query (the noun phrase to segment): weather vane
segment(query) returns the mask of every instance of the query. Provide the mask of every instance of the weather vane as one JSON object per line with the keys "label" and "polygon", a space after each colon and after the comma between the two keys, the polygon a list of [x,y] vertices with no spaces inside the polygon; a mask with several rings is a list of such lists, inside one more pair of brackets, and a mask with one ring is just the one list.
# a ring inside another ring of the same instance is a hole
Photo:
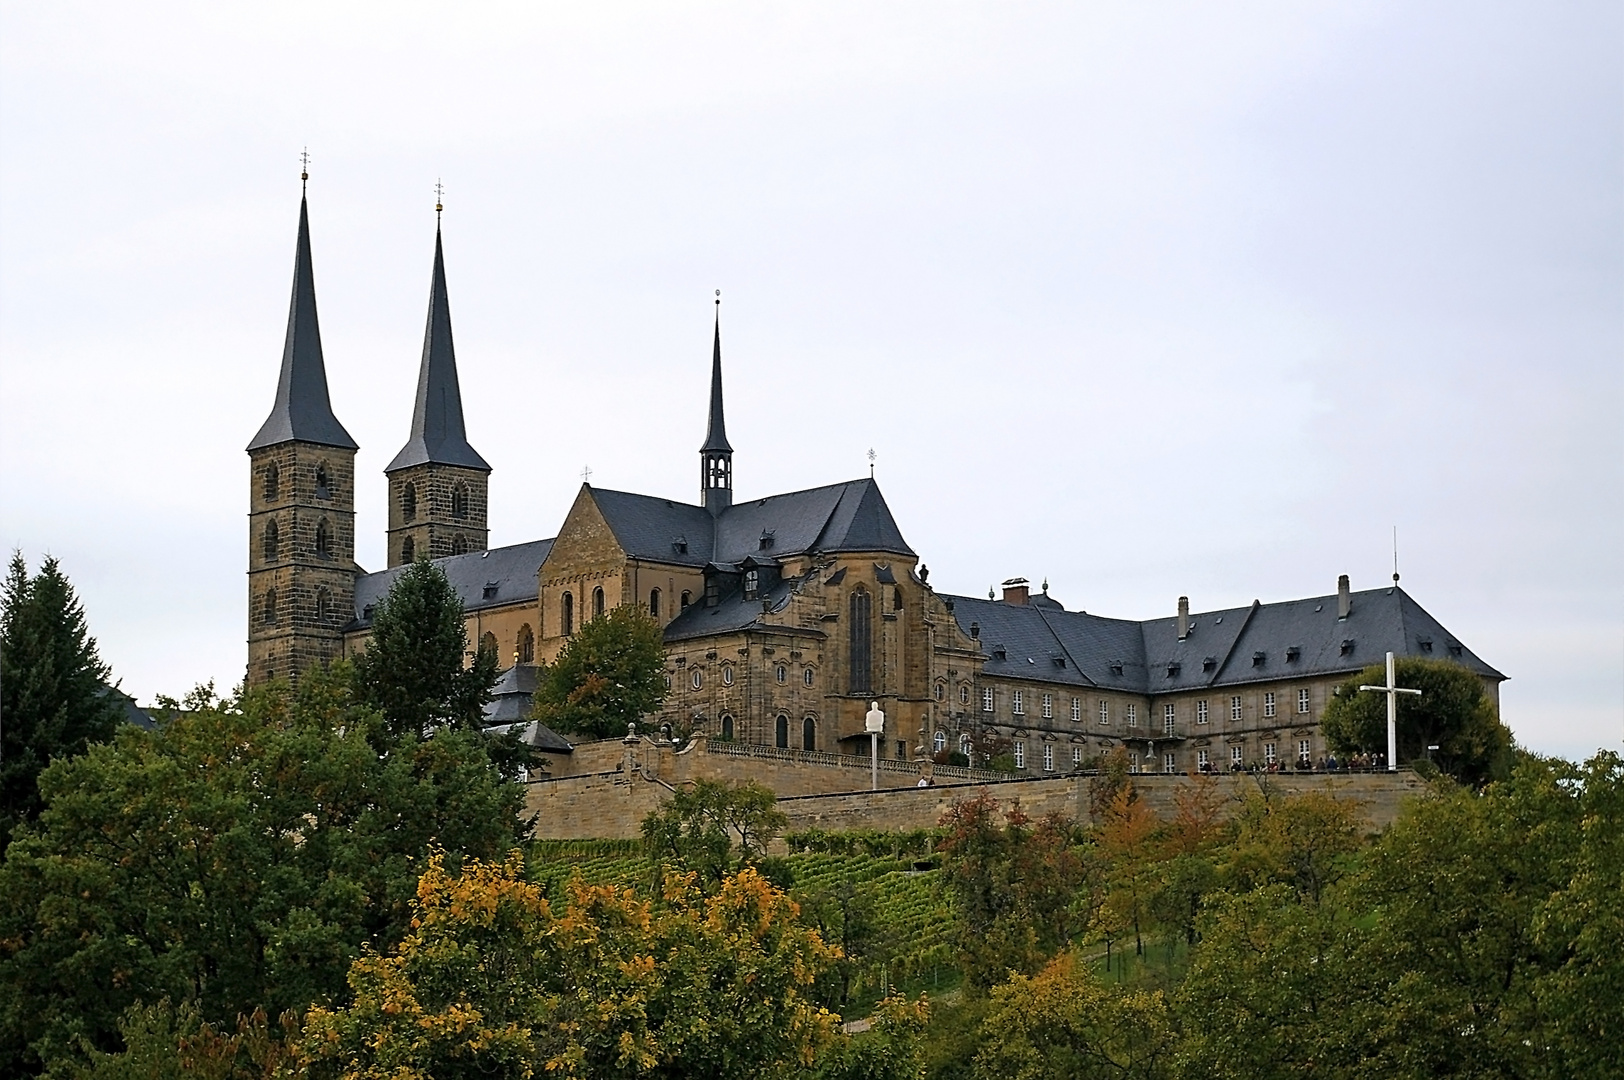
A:
{"label": "weather vane", "polygon": [[437,179],[434,189],[436,194],[436,204],[435,208],[437,216],[437,221],[443,209],[443,192],[444,188],[441,180]]}
{"label": "weather vane", "polygon": [[308,179],[308,165],[310,157],[308,153],[308,147],[305,147],[302,151],[300,156],[302,165],[301,176],[302,194],[306,187]]}
{"label": "weather vane", "polygon": [[872,447],[867,451],[867,455],[870,466],[870,471],[871,479],[873,479],[877,457],[876,451]]}
{"label": "weather vane", "polygon": [[718,307],[720,303],[720,289],[716,289],[715,292],[716,299],[715,302]]}

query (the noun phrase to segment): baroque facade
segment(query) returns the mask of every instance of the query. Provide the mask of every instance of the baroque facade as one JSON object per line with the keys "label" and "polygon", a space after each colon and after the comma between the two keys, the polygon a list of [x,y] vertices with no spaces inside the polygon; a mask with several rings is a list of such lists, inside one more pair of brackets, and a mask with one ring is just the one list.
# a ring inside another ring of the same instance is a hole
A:
{"label": "baroque facade", "polygon": [[354,561],[355,444],[331,412],[317,320],[307,207],[301,199],[292,302],[275,406],[250,446],[249,683],[286,676],[365,648],[374,607],[404,565],[418,558],[434,558],[463,598],[469,636],[509,662],[492,720],[516,720],[535,681],[535,667],[553,658],[580,625],[618,605],[640,605],[664,627],[669,694],[652,722],[741,742],[804,751],[868,753],[864,716],[875,701],[888,716],[881,753],[889,759],[1007,751],[1026,772],[1068,772],[1122,746],[1138,769],[1170,772],[1317,761],[1326,753],[1318,723],[1334,685],[1385,655],[1447,657],[1479,673],[1495,697],[1502,678],[1397,586],[1354,592],[1345,576],[1323,597],[1196,613],[1181,597],[1174,617],[1133,622],[1072,611],[1020,577],[1006,581],[1001,599],[937,593],[872,476],[797,492],[735,500],[725,419],[718,307],[697,504],[582,485],[555,538],[488,549],[488,465],[469,443],[462,413],[442,245],[437,227],[427,324],[409,439],[387,468],[389,569],[367,574]]}

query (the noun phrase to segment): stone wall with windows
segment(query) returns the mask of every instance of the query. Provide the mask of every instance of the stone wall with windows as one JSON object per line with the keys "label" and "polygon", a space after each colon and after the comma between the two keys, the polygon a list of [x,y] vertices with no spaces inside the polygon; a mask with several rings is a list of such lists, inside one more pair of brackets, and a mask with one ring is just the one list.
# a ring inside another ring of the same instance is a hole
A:
{"label": "stone wall with windows", "polygon": [[402,469],[388,475],[387,566],[394,567],[421,557],[439,558],[488,548],[488,474],[479,470],[428,462]]}

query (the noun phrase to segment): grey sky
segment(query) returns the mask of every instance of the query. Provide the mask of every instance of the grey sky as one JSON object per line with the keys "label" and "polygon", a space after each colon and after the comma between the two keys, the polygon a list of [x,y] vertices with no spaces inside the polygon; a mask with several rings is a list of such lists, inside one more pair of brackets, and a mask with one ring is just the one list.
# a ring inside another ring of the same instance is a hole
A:
{"label": "grey sky", "polygon": [[445,254],[471,442],[492,464],[492,545],[552,536],[589,463],[595,485],[695,498],[714,290],[721,287],[730,430],[741,498],[863,475],[870,445],[895,516],[943,589],[978,594],[1007,576],[1046,577],[1066,605],[1136,619],[1171,613],[1180,593],[1202,609],[1330,592],[1340,571],[1366,589],[1386,582],[1398,525],[1404,586],[1479,654],[1508,673],[1503,713],[1525,745],[1574,756],[1620,740],[1624,699],[1624,16],[1616,3],[1316,4],[849,5],[0,4],[0,537],[36,557],[54,551],[80,588],[106,657],[138,697],[240,679],[245,656],[246,444],[271,406],[291,278],[300,148],[308,144],[315,274],[335,412],[360,444],[359,561],[383,566],[384,466],[406,438],[432,258],[434,180],[446,181]]}

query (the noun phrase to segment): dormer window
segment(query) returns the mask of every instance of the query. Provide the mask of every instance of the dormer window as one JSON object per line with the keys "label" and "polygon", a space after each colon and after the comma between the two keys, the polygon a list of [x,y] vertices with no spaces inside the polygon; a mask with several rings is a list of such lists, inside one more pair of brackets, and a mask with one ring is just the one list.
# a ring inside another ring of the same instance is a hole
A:
{"label": "dormer window", "polygon": [[1301,653],[1301,648],[1297,646],[1292,646],[1287,648],[1286,653],[1286,658],[1287,662],[1296,662],[1300,659]]}
{"label": "dormer window", "polygon": [[1051,658],[1053,665],[1058,668],[1064,669],[1067,665],[1065,656],[1057,655]]}
{"label": "dormer window", "polygon": [[675,553],[680,554],[687,554],[689,549],[687,540],[685,536],[677,536],[672,541],[672,548]]}
{"label": "dormer window", "polygon": [[704,598],[706,607],[714,607],[719,603],[720,593],[719,583],[715,577],[711,577],[705,581],[705,591]]}
{"label": "dormer window", "polygon": [[489,600],[497,596],[499,589],[499,583],[494,581],[487,581],[484,585],[482,591],[482,599]]}
{"label": "dormer window", "polygon": [[1181,663],[1176,662],[1169,662],[1166,666],[1167,678],[1173,678],[1178,676],[1181,670]]}
{"label": "dormer window", "polygon": [[1124,663],[1119,660],[1110,662],[1109,669],[1111,674],[1117,676],[1123,675],[1124,669]]}
{"label": "dormer window", "polygon": [[1464,650],[1462,644],[1458,642],[1449,642],[1447,646],[1449,652],[1451,656],[1459,657],[1463,655]]}
{"label": "dormer window", "polygon": [[1340,644],[1340,654],[1344,656],[1349,655],[1354,651],[1355,645],[1354,639],[1343,639]]}
{"label": "dormer window", "polygon": [[1252,657],[1252,663],[1254,667],[1260,667],[1264,665],[1266,660],[1266,653],[1262,651],[1255,651]]}
{"label": "dormer window", "polygon": [[1005,647],[996,645],[992,651],[994,658],[1000,661],[1007,660],[1007,651]]}
{"label": "dormer window", "polygon": [[763,530],[758,542],[758,550],[767,550],[772,548],[774,544],[774,534],[772,530]]}
{"label": "dormer window", "polygon": [[745,572],[743,579],[744,598],[748,600],[757,599],[759,588],[759,571],[752,568]]}
{"label": "dormer window", "polygon": [[974,639],[979,640],[981,629],[979,623],[973,621],[970,626],[970,636]]}
{"label": "dormer window", "polygon": [[1429,637],[1423,637],[1418,639],[1419,646],[1422,652],[1430,654],[1433,650],[1433,640]]}
{"label": "dormer window", "polygon": [[1203,659],[1202,664],[1202,668],[1203,672],[1211,672],[1216,668],[1217,664],[1215,657],[1208,656]]}

